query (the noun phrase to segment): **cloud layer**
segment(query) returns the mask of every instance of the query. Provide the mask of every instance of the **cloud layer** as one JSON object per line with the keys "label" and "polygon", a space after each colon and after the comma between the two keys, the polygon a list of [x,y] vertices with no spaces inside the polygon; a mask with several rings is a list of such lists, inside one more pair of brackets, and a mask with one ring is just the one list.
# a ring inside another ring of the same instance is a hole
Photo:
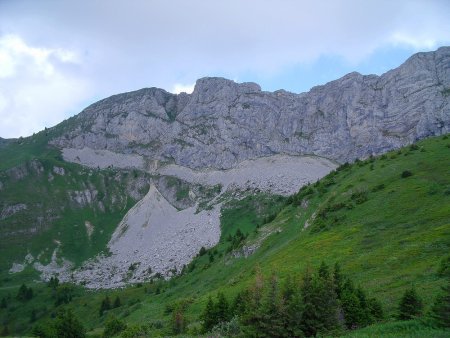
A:
{"label": "cloud layer", "polygon": [[[298,66],[316,64],[323,57],[335,57],[355,67],[381,49],[429,50],[450,42],[450,4],[446,1],[334,1],[313,3],[293,0],[271,1],[267,0],[187,1],[151,1],[137,0],[126,2],[117,0],[101,1],[27,1],[18,0],[0,2],[0,120],[0,137],[26,135],[60,121],[69,115],[76,113],[86,104],[115,93],[153,86],[161,87],[174,92],[191,90],[196,79],[203,76],[224,76],[242,81],[264,78],[263,89],[271,89],[271,79],[278,77]],[[286,89],[295,91],[303,86],[287,84]],[[302,83],[302,74],[298,73],[298,83]]]}

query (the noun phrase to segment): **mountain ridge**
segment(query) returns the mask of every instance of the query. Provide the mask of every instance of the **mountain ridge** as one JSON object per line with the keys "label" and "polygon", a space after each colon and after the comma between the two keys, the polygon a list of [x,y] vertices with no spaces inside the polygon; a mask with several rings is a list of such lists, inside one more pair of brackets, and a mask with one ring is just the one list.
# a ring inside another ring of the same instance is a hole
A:
{"label": "mountain ridge", "polygon": [[127,154],[131,153],[163,163],[174,163],[196,169],[205,168],[230,169],[243,160],[279,154],[304,155],[312,154],[325,157],[342,163],[377,154],[408,144],[425,137],[444,134],[450,131],[450,97],[446,94],[450,86],[450,47],[443,47],[434,52],[415,54],[399,67],[380,75],[364,75],[354,72],[323,85],[314,87],[309,92],[297,94],[281,90],[273,92],[262,91],[259,85],[250,82],[240,83],[217,77],[197,79],[193,94],[172,94],[154,87],[112,96],[92,104],[75,117],[73,125],[68,127],[64,136],[53,139],[51,143],[60,148],[107,150]]}

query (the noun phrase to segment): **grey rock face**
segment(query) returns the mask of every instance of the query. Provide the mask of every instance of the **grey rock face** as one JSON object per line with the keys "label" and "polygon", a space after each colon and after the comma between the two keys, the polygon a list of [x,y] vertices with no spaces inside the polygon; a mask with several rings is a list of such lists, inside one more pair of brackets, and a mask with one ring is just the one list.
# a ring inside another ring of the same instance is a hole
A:
{"label": "grey rock face", "polygon": [[19,203],[19,204],[5,206],[1,211],[0,216],[0,220],[2,220],[8,218],[8,217],[13,215],[20,211],[25,210],[27,209],[27,205],[23,203]]}
{"label": "grey rock face", "polygon": [[399,147],[425,137],[450,132],[450,47],[443,47],[434,52],[415,54],[399,67],[380,76],[352,73],[322,86],[313,87],[308,93],[296,94],[283,91],[263,92],[256,83],[239,83],[220,78],[205,78],[198,80],[193,93],[176,95],[157,88],[143,89],[133,92],[113,96],[91,105],[75,118],[75,123],[68,125],[64,137],[53,139],[52,143],[62,148],[89,148],[98,150],[102,149],[124,154],[133,153],[161,163],[174,163],[192,168],[206,168],[227,169],[244,160],[276,154],[304,155],[314,154],[343,162],[365,157]]}

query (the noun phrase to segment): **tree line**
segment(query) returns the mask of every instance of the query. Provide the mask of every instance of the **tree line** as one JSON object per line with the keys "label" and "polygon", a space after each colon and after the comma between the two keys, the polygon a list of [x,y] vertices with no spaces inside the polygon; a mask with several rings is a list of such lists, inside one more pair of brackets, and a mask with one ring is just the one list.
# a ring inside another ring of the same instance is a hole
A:
{"label": "tree line", "polygon": [[[203,333],[209,333],[233,336],[260,337],[308,337],[320,335],[333,335],[341,333],[347,330],[357,329],[383,320],[385,316],[380,302],[375,297],[369,297],[361,286],[355,286],[353,281],[342,273],[339,264],[335,264],[332,270],[323,262],[317,270],[307,269],[302,276],[289,276],[281,283],[278,275],[274,273],[268,278],[264,277],[259,269],[256,273],[255,280],[251,286],[238,293],[234,299],[229,303],[223,293],[218,293],[216,299],[209,298],[201,316]],[[399,302],[397,310],[397,319],[402,320],[415,319],[423,314],[423,303],[413,286],[405,291]],[[450,278],[449,284],[443,287],[443,292],[435,301],[430,313],[433,325],[450,328]]]}

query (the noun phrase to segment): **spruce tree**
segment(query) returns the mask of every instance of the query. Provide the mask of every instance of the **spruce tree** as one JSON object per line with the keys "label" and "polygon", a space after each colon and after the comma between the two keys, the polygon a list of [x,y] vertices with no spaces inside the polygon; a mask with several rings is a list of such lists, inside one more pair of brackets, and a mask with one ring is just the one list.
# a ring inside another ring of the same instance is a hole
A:
{"label": "spruce tree", "polygon": [[116,296],[115,300],[114,301],[113,308],[117,308],[121,306],[121,302],[119,296]]}
{"label": "spruce tree", "polygon": [[227,300],[222,292],[219,292],[217,298],[217,302],[215,305],[215,309],[216,323],[226,322],[230,320],[231,319],[229,305]]}
{"label": "spruce tree", "polygon": [[230,307],[230,311],[232,315],[233,316],[238,315],[236,316],[240,316],[245,312],[248,299],[248,290],[246,290],[238,293],[234,299]]}
{"label": "spruce tree", "polygon": [[432,307],[431,315],[435,322],[438,326],[446,328],[450,328],[450,277],[447,283],[442,289],[443,292],[436,299]]}
{"label": "spruce tree", "polygon": [[57,337],[64,338],[85,338],[85,330],[83,326],[80,322],[74,315],[70,309],[66,311],[60,311],[57,316],[54,325]]}
{"label": "spruce tree", "polygon": [[216,308],[212,299],[211,296],[209,296],[207,304],[200,318],[204,321],[203,322],[202,328],[204,333],[209,332],[216,324],[217,323],[215,310]]}
{"label": "spruce tree", "polygon": [[260,312],[260,321],[258,327],[259,335],[262,337],[281,337],[286,336],[284,321],[285,319],[285,310],[278,284],[278,279],[273,273],[268,284],[259,310]]}
{"label": "spruce tree", "polygon": [[344,314],[344,318],[346,327],[350,329],[354,329],[363,326],[365,314],[360,302],[360,298],[358,296],[351,280],[347,279],[344,283],[341,295],[341,303]]}
{"label": "spruce tree", "polygon": [[99,312],[100,316],[102,316],[104,312],[111,309],[111,305],[110,300],[108,296],[106,296],[102,301]]}
{"label": "spruce tree", "polygon": [[368,304],[368,309],[373,321],[377,322],[382,320],[384,317],[384,312],[381,303],[375,298],[369,298],[367,302]]}
{"label": "spruce tree", "polygon": [[304,334],[300,327],[301,320],[303,307],[299,285],[293,280],[289,275],[284,284],[282,292],[285,308],[285,330],[288,337],[303,337]]}
{"label": "spruce tree", "polygon": [[336,262],[334,268],[333,278],[334,280],[335,292],[337,296],[338,299],[341,299],[341,295],[343,287],[344,281],[344,277],[341,271],[339,263]]}
{"label": "spruce tree", "polygon": [[398,316],[400,320],[408,320],[416,318],[422,314],[423,306],[422,302],[417,293],[414,287],[406,290],[400,301],[398,311]]}
{"label": "spruce tree", "polygon": [[322,262],[321,266],[319,269],[319,274],[316,282],[317,288],[317,307],[319,311],[320,317],[323,327],[324,332],[329,332],[337,330],[341,326],[339,320],[340,307],[338,299],[336,294],[334,280],[331,276],[329,272],[328,268],[326,264]]}
{"label": "spruce tree", "polygon": [[300,327],[303,333],[307,336],[316,336],[318,332],[321,328],[320,317],[316,304],[316,292],[313,277],[311,272],[308,268],[304,274],[302,279],[301,292],[301,296],[303,307],[301,318],[301,325]]}
{"label": "spruce tree", "polygon": [[372,316],[371,316],[369,308],[367,299],[365,293],[360,286],[356,290],[356,294],[359,300],[360,308],[360,321],[359,325],[362,326],[366,326],[372,323],[373,323]]}
{"label": "spruce tree", "polygon": [[255,281],[253,285],[249,288],[248,293],[248,299],[246,303],[245,312],[240,316],[242,328],[245,336],[252,337],[259,336],[259,329],[260,323],[262,319],[261,314],[261,306],[264,293],[264,289],[265,283],[264,278],[258,265],[256,268]]}
{"label": "spruce tree", "polygon": [[27,288],[25,284],[22,284],[19,289],[17,294],[16,298],[21,301],[25,301],[26,299]]}

